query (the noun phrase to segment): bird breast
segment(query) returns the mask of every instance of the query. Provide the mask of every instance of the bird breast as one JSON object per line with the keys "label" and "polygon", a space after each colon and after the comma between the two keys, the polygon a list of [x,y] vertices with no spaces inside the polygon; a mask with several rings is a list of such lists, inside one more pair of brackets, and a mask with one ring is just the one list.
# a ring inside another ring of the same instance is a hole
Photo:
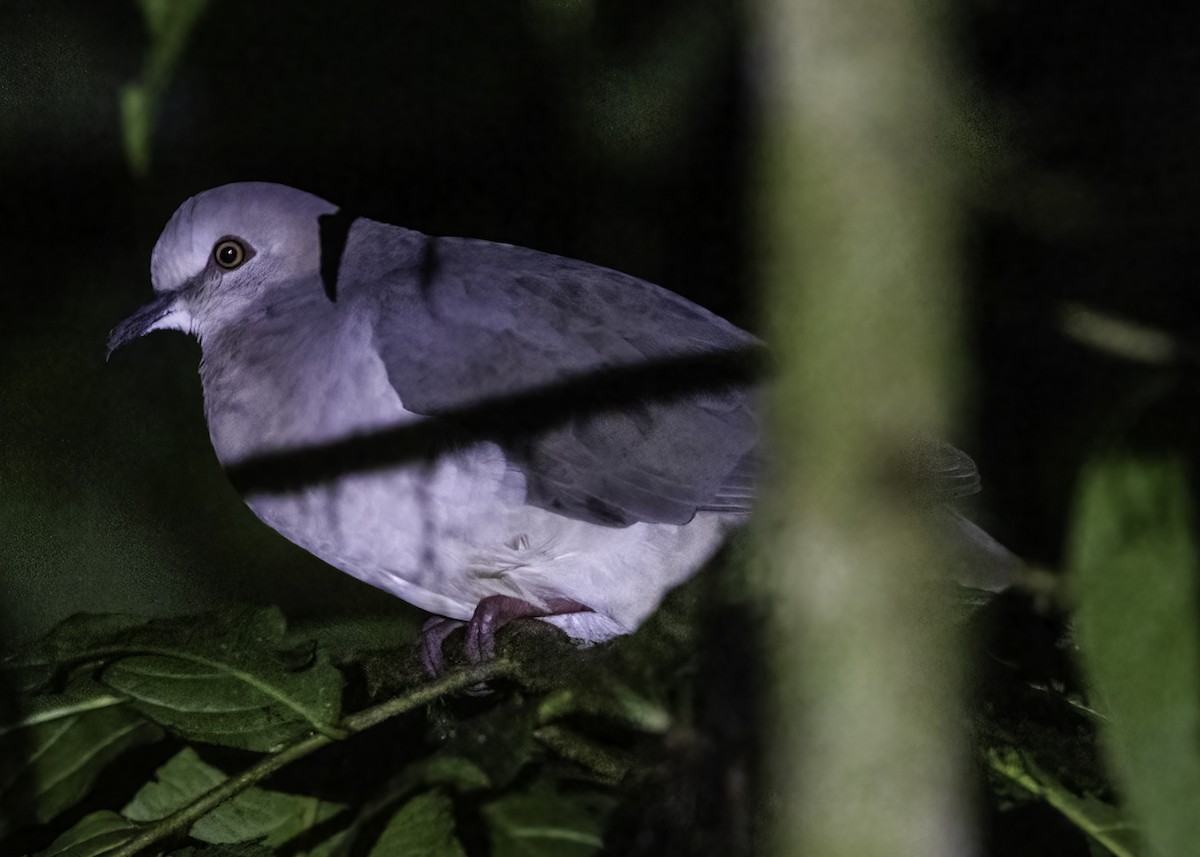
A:
{"label": "bird breast", "polygon": [[[633,630],[664,594],[712,555],[732,523],[729,516],[702,513],[687,526],[636,523],[625,528],[601,526],[526,504],[526,479],[494,442],[478,442],[436,455],[360,466],[311,481],[299,480],[284,490],[259,490],[243,494],[248,505],[260,519],[290,540],[339,569],[432,613],[465,620],[487,595],[511,595],[535,603],[565,598],[589,606],[592,612],[562,619],[570,635],[596,641]],[[428,418],[409,412],[390,383],[366,319],[331,311],[306,314],[310,327],[299,337],[293,322],[276,332],[267,319],[253,329],[206,337],[202,375],[210,434],[220,462],[228,469],[266,455],[286,463],[288,453],[302,454],[329,444],[369,443],[380,434],[423,423]]]}

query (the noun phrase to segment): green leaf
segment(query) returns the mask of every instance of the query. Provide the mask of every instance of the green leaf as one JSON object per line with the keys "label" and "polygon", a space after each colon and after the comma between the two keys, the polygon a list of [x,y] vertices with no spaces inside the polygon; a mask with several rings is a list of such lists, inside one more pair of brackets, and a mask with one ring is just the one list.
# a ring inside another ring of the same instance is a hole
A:
{"label": "green leaf", "polygon": [[508,795],[485,806],[483,812],[489,824],[493,857],[590,857],[603,847],[601,820],[581,803],[547,790],[537,792]]}
{"label": "green leaf", "polygon": [[161,731],[130,708],[123,700],[93,682],[82,682],[63,694],[36,696],[28,702],[21,719],[0,725],[0,803],[6,810],[0,821],[0,836],[25,823],[46,823],[87,796],[104,767],[131,747],[161,738]]}
{"label": "green leaf", "polygon": [[149,171],[154,111],[157,105],[157,98],[153,98],[144,85],[137,83],[123,86],[118,93],[118,102],[122,125],[122,136],[127,160],[132,171],[137,176],[143,176]]}
{"label": "green leaf", "polygon": [[145,715],[188,739],[256,751],[271,751],[311,729],[333,734],[340,716],[341,674],[321,656],[301,665],[294,650],[284,650],[286,623],[281,613],[273,608],[256,612],[203,618],[163,628],[160,634],[152,627],[136,633],[134,642],[145,642],[147,653],[124,657],[107,668],[100,678],[112,688],[128,696]]}
{"label": "green leaf", "polygon": [[291,857],[343,857],[347,852],[346,848],[358,831],[352,827],[332,833],[327,838],[308,849],[295,852]]}
{"label": "green leaf", "polygon": [[44,688],[63,667],[85,659],[88,652],[105,645],[123,633],[147,624],[146,619],[122,614],[76,614],[66,619],[46,634],[27,644],[16,653],[8,656],[0,664],[17,691],[29,692]]}
{"label": "green leaf", "polygon": [[489,778],[479,766],[467,759],[447,753],[438,753],[417,764],[421,781],[429,785],[445,785],[462,792],[467,792],[488,788],[491,784]]}
{"label": "green leaf", "polygon": [[329,652],[332,658],[355,658],[369,651],[411,651],[425,616],[402,602],[397,601],[398,607],[387,612],[375,614],[310,618],[294,625],[296,633],[319,641],[322,650]]}
{"label": "green leaf", "polygon": [[440,787],[452,792],[462,794],[474,792],[491,787],[491,783],[486,774],[470,760],[443,751],[418,759],[407,765],[374,795],[369,808],[358,815],[348,827],[331,835],[329,839],[310,850],[294,857],[341,857],[349,843],[354,841],[384,813],[421,791],[434,787]]}
{"label": "green leaf", "polygon": [[1200,840],[1200,820],[1196,800],[1200,792],[1200,629],[1197,625],[1197,556],[1191,533],[1192,513],[1183,463],[1172,460],[1146,462],[1115,458],[1092,463],[1085,473],[1074,523],[1071,566],[1078,589],[1078,631],[1084,663],[1099,704],[1109,720],[1101,735],[1123,790],[1152,853],[1163,855],[1191,854]]}
{"label": "green leaf", "polygon": [[285,617],[275,608],[159,620],[135,625],[126,617],[74,617],[9,661],[10,668],[48,670],[84,663],[106,664],[100,674],[102,682],[125,697],[144,715],[189,740],[209,742],[252,751],[270,751],[312,729],[335,735],[340,712],[341,674],[322,656],[313,658],[311,647],[298,649],[287,642]]}
{"label": "green leaf", "polygon": [[77,682],[72,689],[60,694],[39,694],[22,701],[21,714],[16,718],[0,721],[0,739],[22,730],[61,721],[97,710],[125,705],[126,699],[91,681]]}
{"label": "green leaf", "polygon": [[[228,844],[261,840],[265,846],[279,846],[338,813],[344,807],[314,798],[264,790],[252,787],[219,806],[192,826],[191,836],[203,842],[214,844]],[[164,818],[227,780],[223,772],[203,761],[192,748],[184,748],[156,772],[156,779],[142,788],[121,812],[132,821],[145,822]]]}
{"label": "green leaf", "polygon": [[533,734],[537,719],[536,701],[514,694],[500,703],[473,717],[461,720],[448,719],[445,710],[434,709],[435,716],[443,719],[438,725],[442,734],[444,754],[462,759],[481,771],[492,786],[502,787],[514,779],[530,760],[537,749]]}
{"label": "green leaf", "polygon": [[592,670],[597,680],[574,687],[560,687],[548,693],[539,704],[538,721],[543,724],[574,714],[584,713],[607,718],[638,731],[656,734],[664,734],[671,725],[671,714],[665,707],[636,692],[616,676],[599,670]]}
{"label": "green leaf", "polygon": [[450,798],[441,792],[434,790],[419,794],[405,803],[391,819],[370,853],[370,857],[465,857],[465,853],[456,835],[453,808]]}
{"label": "green leaf", "polygon": [[137,832],[137,828],[126,819],[115,813],[108,811],[101,811],[87,815],[71,828],[53,841],[49,847],[38,853],[37,857],[98,857],[121,846]]}

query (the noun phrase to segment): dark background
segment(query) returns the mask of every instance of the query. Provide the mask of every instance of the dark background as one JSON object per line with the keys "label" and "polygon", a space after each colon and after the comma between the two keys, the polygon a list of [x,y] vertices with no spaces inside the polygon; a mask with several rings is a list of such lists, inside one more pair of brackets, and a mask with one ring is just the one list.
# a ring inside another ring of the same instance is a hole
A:
{"label": "dark background", "polygon": [[[191,35],[161,101],[149,171],[135,178],[123,151],[119,88],[138,79],[151,40],[136,2],[6,2],[0,8],[0,590],[7,644],[76,611],[186,612],[224,601],[279,603],[296,616],[355,611],[405,612],[405,606],[327,568],[258,523],[230,489],[209,448],[196,374],[198,347],[183,336],[157,334],[104,361],[107,330],[150,296],[147,261],[160,228],[186,196],[227,181],[254,179],[295,184],[368,216],[438,234],[467,235],[526,245],[611,266],[664,285],[755,330],[754,200],[764,182],[754,159],[757,55],[739,4],[720,0],[467,2],[211,3]],[[1188,338],[1199,319],[1192,272],[1200,134],[1198,13],[1170,4],[973,0],[953,7],[951,35],[961,68],[964,150],[970,156],[963,220],[969,348],[966,418],[957,442],[978,459],[985,480],[983,520],[1015,552],[1052,566],[1058,561],[1074,475],[1087,450],[1129,426],[1144,445],[1187,445],[1195,412],[1191,372],[1145,366],[1071,342],[1060,328],[1064,300],[1157,325]]]}

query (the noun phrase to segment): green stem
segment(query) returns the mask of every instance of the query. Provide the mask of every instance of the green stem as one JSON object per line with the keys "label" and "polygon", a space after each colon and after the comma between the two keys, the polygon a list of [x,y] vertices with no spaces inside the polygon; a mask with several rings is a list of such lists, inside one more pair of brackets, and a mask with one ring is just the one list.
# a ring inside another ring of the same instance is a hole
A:
{"label": "green stem", "polygon": [[[1045,801],[1079,829],[1117,857],[1138,857],[1118,834],[1128,835],[1132,832],[1128,824],[1116,824],[1097,818],[1084,801],[1072,794],[1067,788],[1044,772],[1017,750],[993,748],[987,751],[986,756],[989,767],[995,772],[1009,780],[1034,796]],[[1115,813],[1112,807],[1104,805],[1106,810]]]}
{"label": "green stem", "polygon": [[628,773],[632,765],[629,759],[559,726],[544,726],[534,732],[535,737],[550,749],[565,758],[585,767],[611,785],[619,784]]}
{"label": "green stem", "polygon": [[127,697],[109,694],[105,694],[77,702],[65,702],[56,707],[26,715],[15,722],[0,725],[0,736],[22,729],[45,724],[102,709],[127,704]]}
{"label": "green stem", "polygon": [[[238,775],[231,777],[170,815],[144,826],[134,838],[104,857],[133,857],[148,847],[185,831],[218,806],[294,762],[334,742],[335,738],[318,732],[296,740],[278,752],[264,758]],[[458,670],[371,708],[345,717],[339,726],[348,735],[357,734],[392,718],[427,704],[447,694],[463,690],[475,684],[507,675],[512,671],[512,664],[502,659]]]}

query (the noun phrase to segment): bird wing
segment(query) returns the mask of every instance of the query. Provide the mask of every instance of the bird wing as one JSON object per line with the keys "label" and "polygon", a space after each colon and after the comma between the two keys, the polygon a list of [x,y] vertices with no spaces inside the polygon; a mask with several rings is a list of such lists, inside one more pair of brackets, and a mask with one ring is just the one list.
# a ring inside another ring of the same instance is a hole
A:
{"label": "bird wing", "polygon": [[390,380],[406,409],[496,440],[526,479],[527,503],[592,522],[622,527],[639,521],[684,524],[699,510],[749,511],[754,491],[759,435],[753,378],[762,347],[760,341],[717,316],[658,286],[599,266],[513,246],[466,239],[432,237],[362,219],[352,227],[340,277],[373,302],[376,344]]}
{"label": "bird wing", "polygon": [[922,482],[921,487],[926,496],[940,502],[949,502],[979,493],[981,486],[981,480],[976,464],[967,454],[945,441],[925,438],[917,441],[911,449],[916,458],[915,469]]}

